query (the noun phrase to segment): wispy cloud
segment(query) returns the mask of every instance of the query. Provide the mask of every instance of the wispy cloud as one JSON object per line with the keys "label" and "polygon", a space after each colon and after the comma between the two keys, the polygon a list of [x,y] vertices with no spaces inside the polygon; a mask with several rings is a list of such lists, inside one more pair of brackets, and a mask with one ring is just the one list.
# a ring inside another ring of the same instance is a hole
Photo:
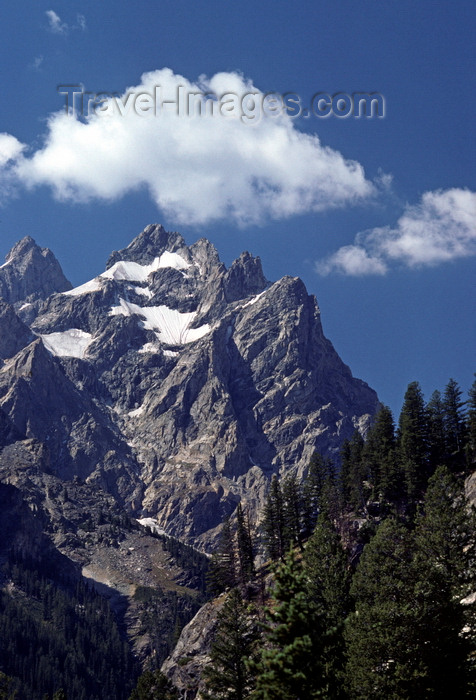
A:
{"label": "wispy cloud", "polygon": [[44,59],[43,54],[39,56],[35,57],[31,64],[29,64],[29,68],[30,68],[36,71],[39,71]]}
{"label": "wispy cloud", "polygon": [[68,25],[66,22],[62,21],[58,14],[53,10],[49,10],[45,12],[48,20],[48,28],[52,33],[62,35],[67,35],[70,30],[76,30],[85,31],[87,27],[85,16],[79,13],[76,16],[76,22],[72,25]]}
{"label": "wispy cloud", "polygon": [[56,12],[52,10],[47,10],[45,13],[47,17],[48,21],[48,27],[51,32],[57,34],[66,34],[68,31],[68,24],[64,23]]}
{"label": "wispy cloud", "polygon": [[336,272],[349,275],[385,274],[392,266],[400,264],[410,268],[435,265],[459,258],[476,255],[476,193],[465,189],[452,189],[427,192],[423,195],[419,204],[407,207],[394,228],[386,227],[377,228],[358,234],[353,245],[344,246],[327,258],[318,262],[315,267],[322,276]]}
{"label": "wispy cloud", "polygon": [[[132,110],[78,119],[64,112],[53,114],[49,120],[44,146],[29,158],[20,158],[16,168],[20,181],[30,187],[43,184],[49,185],[58,199],[84,201],[92,199],[114,200],[133,190],[146,187],[157,206],[177,223],[200,224],[222,219],[231,219],[242,225],[345,206],[372,196],[376,189],[366,178],[359,162],[347,160],[337,151],[322,145],[318,137],[300,132],[287,115],[263,119],[257,124],[248,124],[237,118],[225,116],[182,116],[172,109],[156,115],[140,116]],[[127,103],[127,95],[153,94],[156,86],[161,86],[161,100],[176,100],[178,85],[190,91],[232,92],[239,96],[252,91],[263,96],[252,84],[237,73],[222,73],[193,83],[167,69],[143,74],[141,84],[128,89],[122,97],[123,103]]]}

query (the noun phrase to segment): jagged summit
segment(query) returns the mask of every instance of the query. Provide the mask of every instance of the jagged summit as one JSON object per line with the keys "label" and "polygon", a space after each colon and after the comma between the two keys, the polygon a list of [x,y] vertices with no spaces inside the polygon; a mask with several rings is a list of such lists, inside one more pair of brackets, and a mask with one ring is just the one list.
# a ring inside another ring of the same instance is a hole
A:
{"label": "jagged summit", "polygon": [[[245,252],[226,269],[213,245],[203,238],[188,247],[181,235],[150,225],[124,249],[112,254],[103,274],[73,289],[62,289],[40,305],[31,305],[28,327],[6,308],[0,314],[0,324],[9,333],[17,329],[18,339],[0,347],[5,363],[0,373],[0,406],[8,435],[17,433],[46,445],[51,471],[68,480],[76,474],[114,494],[136,517],[152,517],[168,532],[206,549],[216,536],[225,515],[232,513],[240,499],[246,503],[252,520],[258,517],[272,474],[304,473],[314,450],[337,456],[342,442],[357,429],[364,431],[377,407],[377,395],[363,382],[354,378],[323,334],[317,302],[299,278],[286,277],[273,283],[265,279],[260,260]],[[0,273],[32,255],[47,259],[33,241],[23,240]]]}
{"label": "jagged summit", "polygon": [[41,299],[45,299],[55,292],[60,292],[71,289],[72,285],[66,278],[54,254],[47,248],[40,248],[31,236],[26,236],[13,246],[7,255],[4,264],[0,266],[0,298],[11,304],[18,304],[31,302]]}
{"label": "jagged summit", "polygon": [[186,249],[186,245],[183,238],[179,233],[173,232],[167,232],[163,226],[159,224],[148,225],[126,248],[119,251],[113,251],[108,260],[105,268],[108,269],[117,262],[121,260],[135,262],[145,265],[152,263],[153,260],[161,255],[166,251],[171,253]]}

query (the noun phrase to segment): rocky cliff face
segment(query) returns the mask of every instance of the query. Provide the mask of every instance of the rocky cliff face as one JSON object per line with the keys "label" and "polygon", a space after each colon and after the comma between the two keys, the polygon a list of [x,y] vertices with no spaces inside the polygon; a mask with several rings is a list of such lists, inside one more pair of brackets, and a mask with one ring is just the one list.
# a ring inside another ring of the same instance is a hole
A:
{"label": "rocky cliff face", "polygon": [[[363,382],[354,378],[323,334],[318,305],[299,279],[286,277],[272,284],[265,279],[259,259],[245,252],[226,270],[214,247],[204,239],[188,247],[181,236],[156,225],[147,227],[127,248],[111,255],[104,274],[71,290],[51,253],[38,248],[31,238],[24,239],[13,248],[0,272],[0,290],[6,302],[16,302],[17,313],[7,305],[0,306],[0,323],[8,335],[0,343],[0,426],[6,443],[16,439],[34,439],[46,448],[50,472],[65,481],[78,477],[109,492],[136,517],[153,517],[167,532],[205,549],[210,547],[225,515],[231,514],[239,500],[246,502],[256,522],[272,474],[293,472],[302,475],[314,449],[336,456],[343,440],[357,428],[364,431],[377,407],[377,395]],[[48,297],[40,304],[23,301]]]}
{"label": "rocky cliff face", "polygon": [[40,248],[30,236],[26,236],[17,243],[6,256],[5,263],[0,266],[0,297],[5,301],[11,304],[19,303],[24,304],[30,303],[39,299],[45,299],[53,293],[65,291],[71,288],[71,284],[65,277],[58,262],[52,252],[46,248]]}

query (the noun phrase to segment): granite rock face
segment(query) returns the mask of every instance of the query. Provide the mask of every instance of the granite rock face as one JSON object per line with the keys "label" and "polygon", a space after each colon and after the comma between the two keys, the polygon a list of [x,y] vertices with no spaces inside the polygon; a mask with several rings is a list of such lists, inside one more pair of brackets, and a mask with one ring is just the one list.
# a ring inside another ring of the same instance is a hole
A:
{"label": "granite rock face", "polygon": [[[323,334],[318,305],[299,278],[286,277],[272,284],[264,278],[260,260],[244,252],[227,270],[212,244],[203,238],[189,247],[181,236],[155,224],[146,228],[128,247],[111,255],[105,273],[73,290],[46,253],[27,237],[13,248],[0,272],[0,294],[6,302],[45,299],[42,303],[32,303],[22,323],[5,304],[0,307],[0,320],[17,338],[0,341],[0,354],[5,363],[0,373],[0,417],[11,440],[16,431],[24,439],[35,439],[46,446],[51,472],[66,480],[76,476],[109,492],[136,517],[153,517],[165,531],[205,550],[211,547],[225,515],[231,514],[242,499],[256,523],[272,474],[304,473],[313,450],[336,456],[342,443],[357,428],[364,433],[379,403],[374,391],[352,375]],[[22,269],[29,281],[22,286],[13,272]],[[52,278],[45,273],[48,262]]]}
{"label": "granite rock face", "polygon": [[71,288],[71,284],[65,277],[60,266],[53,253],[48,248],[40,248],[31,236],[26,236],[19,241],[10,251],[7,255],[4,264],[0,266],[0,298],[11,304],[26,304],[41,299],[45,299],[53,293],[65,291]]}

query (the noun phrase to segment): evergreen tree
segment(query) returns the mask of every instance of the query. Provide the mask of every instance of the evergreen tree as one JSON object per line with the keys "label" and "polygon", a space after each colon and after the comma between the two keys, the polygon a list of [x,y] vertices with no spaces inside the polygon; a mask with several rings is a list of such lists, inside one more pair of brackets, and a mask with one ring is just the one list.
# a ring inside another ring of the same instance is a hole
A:
{"label": "evergreen tree", "polygon": [[321,661],[322,649],[321,632],[322,628],[321,621],[308,598],[307,592],[308,580],[292,549],[275,571],[275,584],[267,614],[271,623],[267,630],[265,644],[258,662],[251,665],[256,677],[256,689],[252,695],[252,700],[295,700],[299,698],[309,700],[320,697],[325,683]]}
{"label": "evergreen tree", "polygon": [[362,458],[362,453],[364,445],[364,440],[359,432],[355,431],[351,440],[344,441],[341,451],[341,489],[344,509],[359,512],[365,511],[365,504],[366,498],[364,492],[364,483],[366,476],[363,465]]}
{"label": "evergreen tree", "polygon": [[414,564],[416,583],[415,590],[419,608],[418,633],[420,659],[425,666],[427,694],[431,698],[468,697],[473,671],[471,662],[476,651],[476,630],[474,605],[462,605],[461,601],[476,590],[476,572],[474,559],[475,543],[474,517],[468,512],[463,485],[456,480],[446,467],[439,467],[429,481],[422,512],[417,517],[415,535],[416,550]]}
{"label": "evergreen tree", "polygon": [[416,613],[413,595],[413,550],[411,537],[407,529],[390,516],[381,524],[372,540],[365,547],[352,582],[351,592],[355,600],[356,609],[346,628],[348,647],[347,682],[351,698],[355,700],[381,700],[385,698],[407,698],[428,697],[418,684],[422,671],[415,627]]}
{"label": "evergreen tree", "polygon": [[273,475],[269,492],[264,509],[264,514],[262,526],[265,546],[269,557],[274,560],[284,557],[285,551],[284,515],[282,490],[277,476]]}
{"label": "evergreen tree", "polygon": [[129,700],[178,700],[179,696],[177,691],[165,675],[161,673],[158,668],[154,671],[146,671],[140,676],[136,687],[130,696]]}
{"label": "evergreen tree", "polygon": [[224,521],[216,552],[213,553],[210,563],[209,571],[207,577],[208,589],[211,594],[219,594],[228,588],[232,588],[237,584],[236,571],[236,559],[234,537],[230,521],[228,518]]}
{"label": "evergreen tree", "polygon": [[466,415],[464,410],[465,402],[461,400],[462,392],[457,383],[454,379],[450,379],[445,389],[443,400],[445,433],[448,456],[448,466],[454,471],[458,472],[464,470],[465,459],[466,431]]}
{"label": "evergreen tree", "polygon": [[257,625],[249,616],[240,593],[237,589],[232,589],[229,594],[218,616],[218,624],[210,654],[210,663],[204,670],[203,675],[206,685],[206,691],[203,697],[212,700],[245,700],[250,697],[253,685],[253,677],[246,663],[252,661],[256,655],[257,642],[260,636]]}
{"label": "evergreen tree", "polygon": [[426,414],[421,388],[418,382],[412,382],[408,386],[399,420],[398,441],[401,466],[404,472],[406,485],[407,496],[411,504],[421,497],[428,479],[428,457],[427,440],[428,436]]}
{"label": "evergreen tree", "polygon": [[253,579],[255,573],[254,564],[254,557],[251,530],[248,518],[245,519],[245,515],[242,508],[241,503],[238,503],[236,514],[237,514],[237,544],[238,554],[239,576],[240,583],[243,585]]}
{"label": "evergreen tree", "polygon": [[466,457],[467,467],[469,471],[475,468],[476,456],[476,378],[468,392],[468,401],[467,434]]}
{"label": "evergreen tree", "polygon": [[364,471],[368,476],[372,489],[372,495],[374,499],[395,503],[401,500],[403,493],[403,479],[396,456],[395,450],[396,444],[394,423],[392,414],[388,406],[381,406],[369,431],[362,452],[362,461],[364,465]]}
{"label": "evergreen tree", "polygon": [[16,697],[16,693],[13,687],[13,680],[4,673],[0,671],[0,700],[14,700]]}
{"label": "evergreen tree", "polygon": [[303,521],[304,535],[308,537],[314,530],[318,518],[321,495],[327,480],[330,467],[330,460],[322,457],[319,453],[315,452],[312,456],[310,460],[306,477],[303,484],[303,492],[302,496],[303,500]]}
{"label": "evergreen tree", "polygon": [[447,456],[447,444],[445,432],[445,421],[443,400],[439,391],[435,389],[426,407],[428,424],[429,450],[429,460],[431,467],[430,471],[434,471],[437,467],[445,464]]}
{"label": "evergreen tree", "polygon": [[331,699],[344,698],[345,642],[343,634],[345,621],[351,610],[350,589],[351,576],[348,562],[338,534],[324,509],[319,516],[315,531],[307,543],[304,555],[305,572],[308,579],[308,596],[318,616],[322,621],[323,635],[322,639],[323,649],[322,653],[323,671],[326,690],[325,697]]}
{"label": "evergreen tree", "polygon": [[291,546],[299,546],[302,550],[302,500],[301,489],[296,477],[293,475],[288,475],[284,480],[282,487],[283,505],[283,545],[286,550]]}

